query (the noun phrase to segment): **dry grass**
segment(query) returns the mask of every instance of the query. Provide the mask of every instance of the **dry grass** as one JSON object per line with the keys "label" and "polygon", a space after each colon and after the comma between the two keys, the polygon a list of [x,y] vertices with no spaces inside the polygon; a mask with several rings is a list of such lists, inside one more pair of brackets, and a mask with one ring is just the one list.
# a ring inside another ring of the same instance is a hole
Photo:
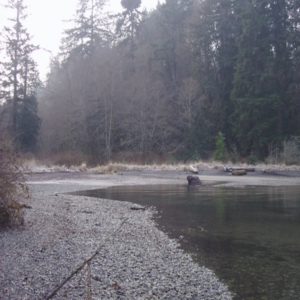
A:
{"label": "dry grass", "polygon": [[225,166],[244,168],[254,168],[261,171],[300,171],[300,165],[273,164],[263,163],[252,165],[245,163],[233,163],[229,162],[225,164],[217,161],[192,161],[187,163],[159,164],[141,164],[112,162],[104,165],[98,165],[93,167],[89,167],[84,162],[77,165],[73,165],[69,166],[65,165],[44,164],[43,162],[32,159],[24,162],[25,170],[27,172],[39,173],[56,172],[86,172],[100,174],[113,174],[128,171],[184,171],[188,172],[191,171],[190,165],[192,166],[200,171],[223,170]]}

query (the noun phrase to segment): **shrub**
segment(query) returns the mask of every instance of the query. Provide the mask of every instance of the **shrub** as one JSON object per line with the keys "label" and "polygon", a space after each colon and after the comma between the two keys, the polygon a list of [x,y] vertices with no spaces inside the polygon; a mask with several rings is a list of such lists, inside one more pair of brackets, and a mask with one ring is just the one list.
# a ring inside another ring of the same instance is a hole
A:
{"label": "shrub", "polygon": [[214,155],[214,159],[217,161],[225,161],[226,159],[226,155],[227,151],[226,150],[225,139],[224,135],[220,132],[217,134],[216,141],[216,149]]}
{"label": "shrub", "polygon": [[296,136],[298,137],[293,137],[288,140],[285,141],[283,145],[283,150],[282,157],[285,164],[289,165],[296,164],[300,164],[300,137]]}
{"label": "shrub", "polygon": [[61,151],[60,153],[52,154],[46,154],[39,157],[40,160],[50,166],[54,165],[57,166],[64,166],[69,168],[73,166],[79,166],[89,161],[89,157],[79,151],[78,152],[74,151]]}
{"label": "shrub", "polygon": [[11,145],[7,141],[7,140],[0,136],[0,227],[11,225],[16,225],[23,224],[23,208],[27,206],[19,204],[19,200],[22,198],[28,198],[28,190],[25,184],[23,175],[20,167],[18,164],[18,160],[16,155],[12,149]]}
{"label": "shrub", "polygon": [[269,147],[268,155],[266,159],[266,163],[269,164],[278,164],[282,163],[282,147],[276,144],[271,144]]}

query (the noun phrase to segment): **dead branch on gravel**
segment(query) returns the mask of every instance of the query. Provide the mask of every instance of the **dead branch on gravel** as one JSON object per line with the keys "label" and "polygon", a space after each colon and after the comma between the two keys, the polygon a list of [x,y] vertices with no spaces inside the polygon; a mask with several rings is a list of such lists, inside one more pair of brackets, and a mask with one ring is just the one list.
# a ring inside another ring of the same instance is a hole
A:
{"label": "dead branch on gravel", "polygon": [[[99,245],[94,254],[85,260],[67,277],[47,296],[44,298],[47,300],[53,299],[58,293],[71,279],[85,268],[87,267],[87,279],[86,290],[87,300],[90,300],[92,296],[91,277],[91,263],[95,257],[99,254],[101,249],[105,247],[105,241],[103,244]],[[125,218],[115,230],[111,233],[110,237],[114,238],[116,234],[120,231],[123,226],[128,220],[130,218]]]}

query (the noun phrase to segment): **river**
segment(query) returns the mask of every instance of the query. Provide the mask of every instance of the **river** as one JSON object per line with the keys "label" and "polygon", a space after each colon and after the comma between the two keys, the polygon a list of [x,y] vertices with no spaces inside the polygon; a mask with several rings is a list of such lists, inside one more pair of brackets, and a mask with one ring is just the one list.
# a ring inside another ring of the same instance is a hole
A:
{"label": "river", "polygon": [[190,253],[197,262],[210,268],[225,282],[236,295],[235,299],[255,300],[264,299],[280,300],[299,299],[300,295],[300,186],[278,187],[255,186],[241,187],[203,186],[190,188],[185,185],[175,185],[159,185],[137,186],[114,187],[98,190],[85,191],[79,193],[88,196],[134,202],[139,204],[156,207],[158,211],[156,220],[159,226],[172,237],[178,239],[185,250]]}

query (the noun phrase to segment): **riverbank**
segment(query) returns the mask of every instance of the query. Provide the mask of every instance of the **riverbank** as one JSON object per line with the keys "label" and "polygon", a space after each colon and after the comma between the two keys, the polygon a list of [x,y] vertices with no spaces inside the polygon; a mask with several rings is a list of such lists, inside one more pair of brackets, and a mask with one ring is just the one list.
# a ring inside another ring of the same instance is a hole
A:
{"label": "riverbank", "polygon": [[[27,181],[31,184],[36,184],[40,183],[47,184],[67,185],[71,186],[74,185],[75,190],[78,185],[82,189],[89,189],[95,186],[98,188],[120,185],[177,184],[187,184],[186,177],[192,173],[187,170],[171,170],[150,168],[145,170],[139,169],[116,171],[110,173],[100,174],[96,172],[88,171],[62,170],[58,172],[53,170],[48,172],[32,171],[27,174]],[[247,186],[251,185],[266,186],[283,186],[300,185],[300,171],[296,170],[276,169],[256,169],[255,172],[250,172],[245,176],[233,176],[228,172],[224,172],[223,167],[214,167],[206,169],[199,169],[199,177],[204,184],[214,184],[234,186]]]}
{"label": "riverbank", "polygon": [[[148,174],[144,176],[130,175],[113,175],[73,174],[57,173],[59,174],[33,174],[28,177],[28,182],[32,192],[31,209],[27,210],[25,226],[21,229],[0,232],[0,289],[1,299],[45,299],[52,294],[53,299],[99,299],[232,299],[231,294],[226,286],[217,279],[213,272],[194,263],[191,258],[179,248],[179,244],[157,228],[152,218],[155,212],[151,209],[141,210],[131,210],[132,203],[68,195],[63,193],[115,185],[153,184],[164,183],[178,183],[182,181],[181,174],[174,176],[164,174],[165,178]],[[77,268],[78,272],[59,288],[59,287]],[[91,258],[90,264],[82,264]]]}
{"label": "riverbank", "polygon": [[188,163],[160,164],[139,164],[112,162],[105,165],[101,165],[90,167],[83,163],[80,165],[55,165],[33,160],[24,160],[24,171],[28,173],[51,173],[66,172],[70,173],[83,172],[91,174],[111,174],[123,172],[147,172],[151,171],[164,172],[188,172],[192,169],[197,169],[200,173],[219,174],[224,173],[224,168],[239,168],[254,169],[256,174],[275,175],[300,176],[300,165],[270,164],[259,163],[259,164],[252,165],[244,163],[225,163],[213,161],[206,162],[204,161],[196,161]]}

